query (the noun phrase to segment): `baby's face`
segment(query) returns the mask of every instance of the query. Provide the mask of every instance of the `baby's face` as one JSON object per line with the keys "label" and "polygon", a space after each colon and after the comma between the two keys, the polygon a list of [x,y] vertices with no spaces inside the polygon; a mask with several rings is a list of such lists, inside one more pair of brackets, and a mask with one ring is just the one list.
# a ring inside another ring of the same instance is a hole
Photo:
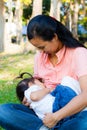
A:
{"label": "baby's face", "polygon": [[30,87],[36,83],[30,82],[28,83],[28,87]]}
{"label": "baby's face", "polygon": [[40,82],[37,78],[36,80],[35,78],[34,83],[38,85],[42,84],[42,82]]}
{"label": "baby's face", "polygon": [[33,82],[29,82],[28,85],[28,87],[32,87],[32,85],[36,85],[40,86],[42,84],[38,79],[34,79],[34,84]]}
{"label": "baby's face", "polygon": [[39,80],[38,79],[34,79],[34,84],[33,82],[29,82],[28,85],[30,87],[32,87],[32,85],[37,85],[43,88],[45,87],[43,83]]}
{"label": "baby's face", "polygon": [[36,80],[35,78],[34,83],[38,85],[38,86],[45,87],[44,84],[45,83],[40,82],[37,78]]}

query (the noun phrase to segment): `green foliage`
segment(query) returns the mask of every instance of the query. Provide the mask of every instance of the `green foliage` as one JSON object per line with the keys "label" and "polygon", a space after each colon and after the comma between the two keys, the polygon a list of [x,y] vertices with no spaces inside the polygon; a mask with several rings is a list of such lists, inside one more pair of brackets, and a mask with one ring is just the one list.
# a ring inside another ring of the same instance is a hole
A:
{"label": "green foliage", "polygon": [[21,1],[24,5],[28,5],[31,4],[32,0],[20,0],[20,3]]}
{"label": "green foliage", "polygon": [[[82,31],[84,32],[82,34],[80,30],[78,34],[79,34],[79,40],[83,42],[81,43],[85,43],[87,40],[87,32]],[[87,17],[84,17],[84,18],[78,21],[78,24],[82,25],[85,31],[87,30]],[[86,45],[87,47],[87,44]]]}
{"label": "green foliage", "polygon": [[6,130],[4,129],[0,127],[0,130]]}
{"label": "green foliage", "polygon": [[[22,18],[23,22],[25,22],[27,18],[28,19],[31,17],[32,13],[32,6],[33,2],[32,0],[30,4],[23,7],[23,14]],[[48,15],[50,10],[50,4],[51,0],[43,0],[43,8],[42,13]]]}
{"label": "green foliage", "polygon": [[50,6],[51,0],[43,0],[43,7],[42,14],[44,14],[48,15],[50,10]]}
{"label": "green foliage", "polygon": [[62,0],[62,2],[70,2],[70,0]]}
{"label": "green foliage", "polygon": [[23,10],[23,19],[26,20],[24,19],[29,19],[31,17],[32,11],[32,4],[29,5],[24,7]]}
{"label": "green foliage", "polygon": [[78,23],[84,26],[84,27],[87,31],[87,17],[82,18],[84,19],[79,20],[79,22]]}

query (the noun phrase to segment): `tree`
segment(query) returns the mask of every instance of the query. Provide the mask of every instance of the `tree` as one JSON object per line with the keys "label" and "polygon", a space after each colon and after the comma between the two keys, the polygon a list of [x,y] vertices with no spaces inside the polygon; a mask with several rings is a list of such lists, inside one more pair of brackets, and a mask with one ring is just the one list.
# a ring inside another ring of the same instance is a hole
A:
{"label": "tree", "polygon": [[64,1],[62,4],[62,5],[61,9],[63,13],[61,14],[63,14],[62,19],[65,26],[71,31],[72,31],[72,17],[71,19],[72,15],[71,16],[72,12],[72,1],[68,2],[70,1],[66,2]]}
{"label": "tree", "polygon": [[51,0],[43,0],[42,10],[42,14],[47,15],[49,15],[50,10],[50,6]]}
{"label": "tree", "polygon": [[61,5],[60,0],[51,0],[51,5],[50,12],[50,16],[51,16],[59,20],[60,20],[60,3]]}
{"label": "tree", "polygon": [[4,16],[4,1],[2,0],[0,0],[0,51],[1,53],[4,49],[4,27],[5,23]]}
{"label": "tree", "polygon": [[74,36],[74,37],[78,39],[77,29],[78,17],[79,7],[78,0],[76,0],[78,1],[74,0],[74,6],[72,20],[73,18],[72,23],[72,32]]}
{"label": "tree", "polygon": [[32,16],[30,17],[33,17],[39,14],[42,14],[42,4],[43,0],[33,0],[33,5]]}
{"label": "tree", "polygon": [[17,43],[20,44],[22,36],[21,32],[22,28],[22,18],[21,20],[22,16],[22,4],[21,6],[20,0],[17,0],[16,3],[16,8],[15,21],[17,28]]}
{"label": "tree", "polygon": [[28,5],[31,4],[32,0],[20,0],[20,3],[21,1],[24,5]]}
{"label": "tree", "polygon": [[78,19],[79,5],[79,0],[62,0],[64,7],[63,5],[64,11],[64,22],[66,27],[71,31],[72,31],[73,34],[75,38],[78,38],[77,29]]}

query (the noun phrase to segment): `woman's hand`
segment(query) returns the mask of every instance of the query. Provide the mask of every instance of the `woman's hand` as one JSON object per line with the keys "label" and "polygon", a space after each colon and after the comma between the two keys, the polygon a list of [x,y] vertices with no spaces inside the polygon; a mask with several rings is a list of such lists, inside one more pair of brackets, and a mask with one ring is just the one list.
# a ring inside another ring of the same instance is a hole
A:
{"label": "woman's hand", "polygon": [[50,128],[54,127],[58,122],[58,119],[57,121],[56,117],[54,113],[46,113],[44,118],[43,121],[44,125]]}

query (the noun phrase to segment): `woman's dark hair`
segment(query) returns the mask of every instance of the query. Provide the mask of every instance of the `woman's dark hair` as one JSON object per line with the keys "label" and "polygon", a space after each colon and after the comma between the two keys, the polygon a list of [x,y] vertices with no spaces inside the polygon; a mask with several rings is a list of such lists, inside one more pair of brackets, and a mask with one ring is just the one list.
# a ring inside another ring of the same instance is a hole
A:
{"label": "woman's dark hair", "polygon": [[[34,79],[31,74],[27,72],[25,72],[21,73],[17,78],[16,76],[16,80],[18,78],[22,78],[22,80],[17,84],[16,88],[16,92],[17,96],[22,103],[24,96],[24,91],[28,89],[29,88],[29,84],[27,83],[32,82],[34,83]],[[31,77],[28,78],[24,78],[23,80],[23,76],[26,74],[27,74]]]}
{"label": "woman's dark hair", "polygon": [[49,16],[43,15],[38,15],[36,16],[30,20],[28,25],[27,28],[27,35],[29,40],[33,39],[35,37],[39,37],[43,39],[45,41],[51,41],[55,35],[56,33],[57,35],[59,40],[67,47],[73,48],[80,47],[84,47],[78,40],[74,38],[71,32],[60,22],[53,18]]}

